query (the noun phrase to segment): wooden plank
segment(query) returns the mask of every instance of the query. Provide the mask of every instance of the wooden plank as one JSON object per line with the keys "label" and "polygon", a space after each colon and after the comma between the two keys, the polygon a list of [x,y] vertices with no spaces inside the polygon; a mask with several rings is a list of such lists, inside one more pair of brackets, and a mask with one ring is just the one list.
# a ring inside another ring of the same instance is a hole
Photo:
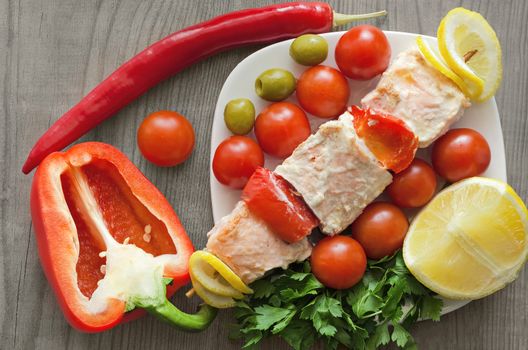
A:
{"label": "wooden plank", "polygon": [[[231,10],[264,5],[269,1],[252,1],[112,0],[86,1],[77,0],[21,1],[1,0],[0,5],[0,108],[1,122],[0,139],[1,199],[0,272],[0,348],[34,349],[85,348],[142,349],[146,348],[167,349],[177,347],[187,349],[237,349],[239,344],[227,341],[227,324],[232,320],[230,312],[223,312],[207,332],[196,334],[182,333],[148,317],[102,334],[88,335],[74,331],[66,324],[40,268],[29,213],[29,192],[31,176],[23,176],[19,170],[34,141],[57,118],[121,63],[152,42],[175,30]],[[123,150],[160,189],[174,206],[197,247],[204,246],[206,233],[212,224],[209,190],[209,139],[214,106],[224,80],[238,62],[259,47],[255,46],[227,52],[195,65],[157,87],[87,135],[81,140],[98,140],[112,144]],[[338,11],[356,13],[387,8],[389,17],[375,21],[380,28],[434,35],[440,18],[451,8],[461,5],[481,12],[495,27],[503,46],[504,82],[497,96],[505,140],[509,181],[526,202],[528,194],[528,105],[528,60],[525,55],[528,50],[528,6],[524,0],[491,1],[378,0],[330,1]],[[413,327],[413,333],[422,349],[528,349],[528,299],[526,295],[528,273],[525,268],[517,281],[498,293],[444,317],[440,323],[422,322]],[[176,109],[190,118],[197,133],[197,146],[191,159],[182,166],[172,169],[161,169],[147,163],[138,152],[135,143],[137,125],[147,113],[160,109]],[[174,302],[186,310],[194,309],[180,292]],[[267,341],[265,348],[287,348],[280,340]]]}

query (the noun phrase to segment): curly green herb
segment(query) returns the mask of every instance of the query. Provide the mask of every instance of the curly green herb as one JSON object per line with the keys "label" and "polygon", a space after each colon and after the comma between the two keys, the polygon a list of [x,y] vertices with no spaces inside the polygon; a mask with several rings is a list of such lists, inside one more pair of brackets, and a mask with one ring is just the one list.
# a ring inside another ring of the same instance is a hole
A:
{"label": "curly green herb", "polygon": [[309,349],[318,341],[322,341],[327,349],[336,349],[339,345],[353,349],[375,349],[392,341],[401,348],[416,349],[415,341],[407,329],[417,320],[428,318],[438,322],[442,308],[442,301],[413,277],[406,268],[401,253],[399,252],[394,255],[377,261],[369,261],[367,271],[361,282],[351,289],[340,291],[325,288],[310,271],[310,263],[294,265],[290,269],[272,274],[250,285],[256,293],[237,303],[235,314],[237,324],[231,336],[244,341],[244,349],[255,348],[262,339],[274,335],[281,336],[293,349],[300,350]]}

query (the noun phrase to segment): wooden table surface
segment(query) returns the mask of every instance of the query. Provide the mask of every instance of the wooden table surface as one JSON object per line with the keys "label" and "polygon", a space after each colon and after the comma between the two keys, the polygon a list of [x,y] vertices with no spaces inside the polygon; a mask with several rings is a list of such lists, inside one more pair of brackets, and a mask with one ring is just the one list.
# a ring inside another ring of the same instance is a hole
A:
{"label": "wooden table surface", "polygon": [[[23,176],[20,169],[33,143],[55,120],[115,68],[151,43],[174,31],[217,15],[238,9],[265,5],[268,1],[99,0],[95,1],[71,0],[0,0],[0,169],[1,173],[0,310],[0,349],[109,349],[236,349],[241,345],[227,340],[227,325],[232,319],[229,312],[223,312],[206,332],[196,334],[182,333],[149,316],[98,335],[81,334],[66,323],[40,267],[29,209],[29,191],[32,175]],[[158,86],[81,139],[108,142],[125,152],[166,196],[177,212],[196,246],[204,247],[206,233],[213,224],[209,190],[209,141],[215,102],[225,79],[237,63],[260,47],[255,46],[229,51],[197,64]],[[528,194],[528,25],[528,2],[521,0],[466,0],[462,1],[410,0],[351,0],[330,2],[338,12],[360,13],[383,9],[390,11],[387,18],[374,22],[383,29],[434,35],[439,21],[451,8],[462,5],[482,13],[495,28],[502,44],[504,64],[504,79],[497,98],[505,141],[509,182],[526,202]],[[524,269],[516,282],[492,296],[475,302],[442,318],[441,323],[421,322],[413,327],[412,331],[421,349],[528,349],[528,270]],[[197,141],[193,156],[184,165],[169,169],[157,168],[143,159],[136,146],[136,130],[141,120],[149,113],[161,109],[174,109],[187,116],[195,127]],[[175,299],[176,305],[186,305],[187,310],[194,308],[181,293]],[[281,341],[267,342],[265,348],[287,348]]]}

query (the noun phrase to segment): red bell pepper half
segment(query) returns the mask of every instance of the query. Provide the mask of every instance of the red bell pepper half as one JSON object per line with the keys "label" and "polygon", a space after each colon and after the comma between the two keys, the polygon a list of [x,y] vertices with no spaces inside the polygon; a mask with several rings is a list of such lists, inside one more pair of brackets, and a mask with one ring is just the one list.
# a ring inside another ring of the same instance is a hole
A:
{"label": "red bell pepper half", "polygon": [[414,158],[418,145],[418,139],[402,120],[390,115],[384,115],[375,113],[368,109],[362,109],[356,106],[351,106],[348,111],[354,116],[354,127],[357,134],[376,157],[380,163],[387,168],[397,173],[401,172],[408,167]]}
{"label": "red bell pepper half", "polygon": [[194,249],[177,216],[166,199],[122,153],[110,145],[90,142],[77,145],[65,152],[50,154],[39,166],[34,176],[31,192],[31,212],[43,269],[67,320],[73,327],[86,332],[99,332],[113,327],[122,321],[126,312],[136,307],[141,307],[175,326],[188,330],[201,330],[206,328],[215,317],[217,310],[203,305],[197,314],[186,314],[179,310],[166,299],[178,289],[189,282],[188,260]]}
{"label": "red bell pepper half", "polygon": [[242,198],[252,213],[264,220],[281,239],[290,243],[295,243],[310,234],[314,227],[318,226],[318,220],[301,198],[295,194],[289,184],[284,179],[267,169],[259,167],[253,174],[246,185],[243,191]]}

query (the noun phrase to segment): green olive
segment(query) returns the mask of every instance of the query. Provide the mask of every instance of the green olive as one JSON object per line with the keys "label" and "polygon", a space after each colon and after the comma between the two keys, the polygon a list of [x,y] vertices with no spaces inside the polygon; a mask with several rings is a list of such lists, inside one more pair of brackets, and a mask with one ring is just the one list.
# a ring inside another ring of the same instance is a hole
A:
{"label": "green olive", "polygon": [[249,133],[252,129],[254,124],[255,118],[255,108],[253,104],[249,99],[245,98],[240,98],[229,101],[226,105],[224,111],[224,120],[227,127],[231,132],[237,135],[244,135]]}
{"label": "green olive", "polygon": [[284,69],[278,68],[273,68],[265,71],[259,75],[255,82],[255,88],[257,95],[266,100],[275,102],[283,100],[290,96],[295,91],[296,85],[296,79],[292,73]]}
{"label": "green olive", "polygon": [[302,65],[311,66],[317,65],[323,62],[327,58],[328,52],[328,43],[323,37],[313,34],[307,34],[297,37],[291,44],[289,52],[291,57],[298,63]]}

